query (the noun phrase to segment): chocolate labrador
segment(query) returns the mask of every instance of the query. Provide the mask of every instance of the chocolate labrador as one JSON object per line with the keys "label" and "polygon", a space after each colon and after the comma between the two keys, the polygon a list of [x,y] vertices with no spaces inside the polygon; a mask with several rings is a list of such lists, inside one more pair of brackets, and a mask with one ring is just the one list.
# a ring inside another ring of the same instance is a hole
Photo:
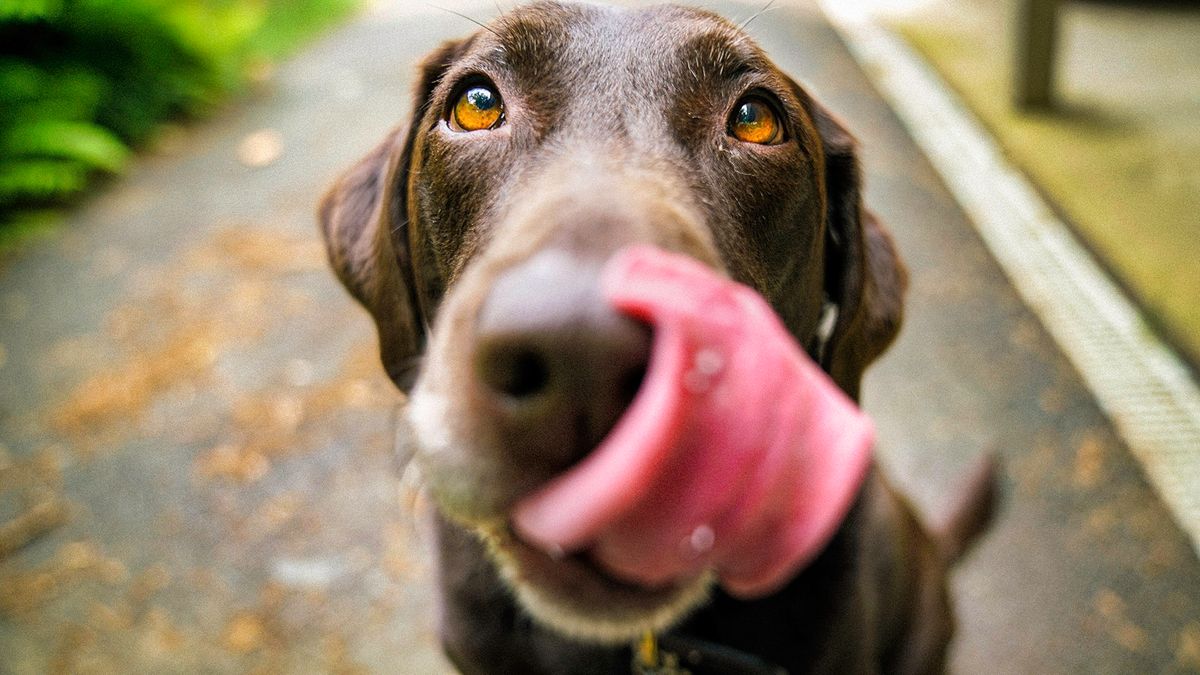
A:
{"label": "chocolate labrador", "polygon": [[926,530],[876,469],[871,471],[840,528],[817,558],[775,594],[755,600],[738,599],[704,581],[648,588],[616,578],[583,555],[546,556],[515,537],[505,523],[515,501],[575,464],[606,436],[638,390],[652,338],[648,328],[611,310],[598,293],[598,271],[615,252],[632,244],[648,244],[693,258],[761,293],[795,339],[849,396],[856,399],[864,369],[889,346],[900,326],[906,275],[887,230],[862,206],[854,140],[839,122],[771,61],[738,27],[708,12],[671,5],[636,10],[538,1],[510,11],[473,35],[438,47],[421,65],[411,118],[336,182],[320,205],[319,218],[337,276],[376,321],[383,364],[397,387],[411,395],[402,422],[434,504],[441,639],[448,656],[465,673],[618,673],[630,670],[631,643],[647,627],[659,631],[662,647],[690,672],[939,673],[954,626],[944,581],[949,567],[987,518],[990,472],[982,469],[943,524]]}

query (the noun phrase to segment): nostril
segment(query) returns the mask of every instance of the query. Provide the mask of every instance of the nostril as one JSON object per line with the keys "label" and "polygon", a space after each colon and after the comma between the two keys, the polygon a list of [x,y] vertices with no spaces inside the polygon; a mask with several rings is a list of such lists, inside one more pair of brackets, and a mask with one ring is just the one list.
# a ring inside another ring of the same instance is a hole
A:
{"label": "nostril", "polygon": [[483,382],[495,391],[515,399],[529,399],[537,396],[547,389],[550,381],[550,368],[545,358],[533,349],[518,347],[494,349],[483,356],[481,366]]}
{"label": "nostril", "polygon": [[617,383],[617,389],[618,401],[622,408],[626,408],[630,405],[640,389],[646,374],[647,367],[645,363],[632,367],[619,377]]}
{"label": "nostril", "polygon": [[549,382],[550,375],[549,368],[545,360],[535,352],[522,350],[512,355],[509,366],[506,370],[506,378],[499,383],[499,390],[515,398],[527,398],[535,396],[545,390]]}

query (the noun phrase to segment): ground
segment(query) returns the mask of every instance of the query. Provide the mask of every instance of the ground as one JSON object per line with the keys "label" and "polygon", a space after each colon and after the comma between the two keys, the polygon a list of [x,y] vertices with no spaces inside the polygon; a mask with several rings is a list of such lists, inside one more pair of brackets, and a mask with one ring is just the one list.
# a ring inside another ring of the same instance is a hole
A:
{"label": "ground", "polygon": [[[326,270],[312,211],[324,186],[406,114],[413,60],[445,38],[474,28],[461,17],[427,8],[379,7],[281,67],[267,88],[214,122],[186,131],[80,209],[64,231],[3,262],[0,285],[0,522],[28,512],[34,540],[12,552],[22,533],[0,530],[0,672],[449,672],[435,645],[428,564],[412,511],[422,508],[393,460],[393,419],[402,398],[381,375],[371,323]],[[869,204],[893,230],[912,273],[907,322],[896,345],[867,377],[865,406],[880,427],[880,461],[924,514],[937,514],[948,502],[962,470],[982,451],[1002,458],[1002,505],[994,525],[952,579],[960,626],[951,668],[961,673],[1200,672],[1200,562],[1075,374],[987,254],[968,222],[821,17],[808,4],[774,10],[749,28],[783,66],[843,117],[862,141]],[[720,3],[727,16],[744,19],[758,7]],[[497,11],[489,4],[469,14],[482,20]]]}

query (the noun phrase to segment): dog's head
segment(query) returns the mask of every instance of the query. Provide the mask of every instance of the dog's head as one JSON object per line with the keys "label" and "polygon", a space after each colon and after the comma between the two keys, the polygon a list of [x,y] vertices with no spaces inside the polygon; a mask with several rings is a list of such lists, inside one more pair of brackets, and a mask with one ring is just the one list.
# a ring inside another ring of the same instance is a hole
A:
{"label": "dog's head", "polygon": [[345,285],[376,319],[384,367],[400,389],[412,392],[405,420],[430,492],[445,515],[486,534],[495,558],[530,612],[562,629],[588,637],[616,639],[671,622],[703,596],[706,580],[649,589],[614,578],[580,554],[556,559],[535,551],[512,536],[505,523],[513,502],[576,462],[604,437],[635,394],[649,354],[649,330],[607,308],[598,291],[598,273],[607,257],[637,242],[686,254],[757,290],[769,301],[794,336],[853,398],[864,368],[891,342],[899,323],[904,276],[888,236],[862,208],[853,138],[735,26],[709,12],[672,6],[637,11],[539,1],[509,12],[475,35],[441,46],[423,62],[411,118],[333,186],[319,207],[332,264]]}

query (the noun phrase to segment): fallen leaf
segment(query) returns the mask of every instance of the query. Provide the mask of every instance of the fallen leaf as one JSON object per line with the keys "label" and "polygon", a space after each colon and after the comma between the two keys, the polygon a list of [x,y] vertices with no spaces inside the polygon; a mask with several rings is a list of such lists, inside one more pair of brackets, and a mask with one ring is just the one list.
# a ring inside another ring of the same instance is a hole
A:
{"label": "fallen leaf", "polygon": [[1200,671],[1200,622],[1191,622],[1180,631],[1178,638],[1178,645],[1175,652],[1175,660],[1182,668]]}
{"label": "fallen leaf", "polygon": [[35,539],[66,522],[68,515],[68,511],[64,502],[56,498],[51,498],[40,502],[9,521],[0,523],[0,559],[18,550]]}
{"label": "fallen leaf", "polygon": [[260,452],[235,445],[223,444],[212,449],[196,459],[195,464],[196,471],[203,479],[220,477],[251,484],[262,478],[272,468],[269,459]]}
{"label": "fallen leaf", "polygon": [[1097,592],[1093,601],[1094,606],[1100,615],[1109,619],[1113,619],[1121,617],[1125,610],[1125,604],[1118,594],[1109,589],[1105,588]]}
{"label": "fallen leaf", "polygon": [[1073,475],[1073,482],[1077,488],[1086,489],[1095,487],[1102,479],[1104,464],[1104,445],[1094,434],[1089,433],[1077,447],[1074,460]]}
{"label": "fallen leaf", "polygon": [[1148,633],[1142,628],[1133,622],[1126,614],[1127,604],[1118,594],[1110,589],[1105,588],[1098,591],[1093,600],[1094,607],[1104,620],[1105,628],[1111,638],[1124,648],[1132,652],[1142,652],[1148,644],[1150,639]]}
{"label": "fallen leaf", "polygon": [[237,158],[243,165],[254,168],[262,168],[270,165],[279,159],[283,151],[283,142],[282,137],[277,131],[268,128],[259,130],[245,136],[237,147]]}
{"label": "fallen leaf", "polygon": [[234,616],[227,625],[223,641],[226,648],[237,653],[249,653],[258,649],[263,645],[266,637],[266,631],[262,620],[254,614],[243,612]]}

